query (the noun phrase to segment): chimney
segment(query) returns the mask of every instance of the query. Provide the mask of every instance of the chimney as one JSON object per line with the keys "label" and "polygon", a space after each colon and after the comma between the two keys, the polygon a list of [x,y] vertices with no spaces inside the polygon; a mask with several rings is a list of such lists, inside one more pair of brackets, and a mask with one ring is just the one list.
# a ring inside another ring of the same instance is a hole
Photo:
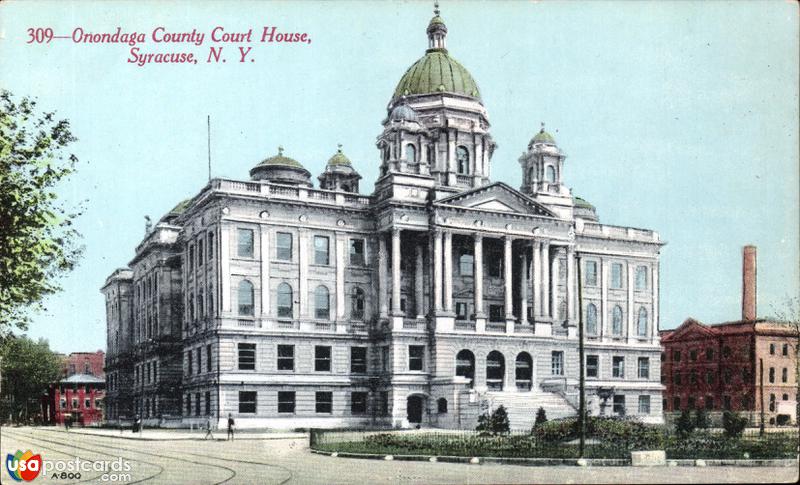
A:
{"label": "chimney", "polygon": [[757,269],[756,254],[757,250],[756,246],[748,245],[743,247],[742,274],[742,320],[755,320],[757,317]]}

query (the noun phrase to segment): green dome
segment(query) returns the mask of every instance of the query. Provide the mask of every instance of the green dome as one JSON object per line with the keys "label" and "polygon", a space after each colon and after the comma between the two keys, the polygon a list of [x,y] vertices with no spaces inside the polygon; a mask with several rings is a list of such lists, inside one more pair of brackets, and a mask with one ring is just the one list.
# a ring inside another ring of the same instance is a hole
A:
{"label": "green dome", "polygon": [[287,157],[283,156],[283,148],[279,146],[279,151],[278,155],[268,158],[262,161],[253,168],[268,166],[283,166],[301,169],[306,170],[297,160]]}
{"label": "green dome", "polygon": [[336,154],[333,155],[328,161],[328,165],[337,165],[341,166],[342,165],[351,166],[351,162],[343,153],[340,144]]}
{"label": "green dome", "polygon": [[190,204],[193,199],[189,198],[178,203],[174,208],[169,211],[168,215],[179,215],[186,211]]}
{"label": "green dome", "polygon": [[[480,93],[477,85],[470,73],[458,62],[449,55],[446,49],[429,49],[424,56],[411,66],[403,76],[398,84],[393,97],[398,98],[405,95],[431,94],[443,92],[459,94],[480,99]],[[436,17],[431,21],[435,21]]]}
{"label": "green dome", "polygon": [[576,196],[573,197],[575,207],[589,209],[593,210],[596,208],[593,205],[584,199]]}
{"label": "green dome", "polygon": [[440,24],[444,25],[444,22],[442,18],[437,14],[430,20],[429,25],[429,27],[433,25]]}
{"label": "green dome", "polygon": [[556,143],[554,138],[542,128],[539,133],[534,136],[532,140],[533,143],[540,143],[551,144],[555,145]]}

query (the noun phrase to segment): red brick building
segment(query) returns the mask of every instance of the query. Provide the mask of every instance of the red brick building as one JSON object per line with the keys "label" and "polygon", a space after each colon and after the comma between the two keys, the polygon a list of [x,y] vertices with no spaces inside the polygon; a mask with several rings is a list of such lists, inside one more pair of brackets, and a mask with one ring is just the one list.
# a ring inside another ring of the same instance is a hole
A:
{"label": "red brick building", "polygon": [[663,395],[663,408],[665,413],[702,408],[710,412],[732,410],[749,415],[753,424],[760,423],[763,408],[765,424],[782,424],[796,421],[797,383],[797,362],[794,346],[798,343],[796,330],[788,324],[756,318],[756,283],[755,246],[746,246],[743,252],[743,277],[742,320],[709,325],[690,318],[677,328],[660,332],[662,349],[661,378],[665,388]]}
{"label": "red brick building", "polygon": [[51,385],[47,395],[42,400],[42,409],[45,422],[52,424],[63,424],[67,420],[79,425],[89,425],[102,422],[104,417],[103,411],[105,394],[104,353],[99,350],[95,352],[76,352],[64,357],[62,365],[63,377],[60,381]]}

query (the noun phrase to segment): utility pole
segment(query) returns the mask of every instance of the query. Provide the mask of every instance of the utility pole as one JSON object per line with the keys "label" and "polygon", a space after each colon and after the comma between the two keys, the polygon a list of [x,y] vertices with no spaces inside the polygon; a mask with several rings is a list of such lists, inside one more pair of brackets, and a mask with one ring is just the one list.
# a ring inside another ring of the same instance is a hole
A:
{"label": "utility pole", "polygon": [[579,428],[579,457],[583,459],[585,450],[586,428],[585,418],[586,412],[585,389],[585,361],[583,313],[582,308],[582,274],[581,269],[582,267],[580,254],[576,256],[577,269],[576,274],[577,279],[578,319],[579,355],[579,414],[578,418]]}
{"label": "utility pole", "polygon": [[759,358],[760,366],[760,371],[759,382],[760,392],[760,404],[761,402],[760,411],[760,435],[763,436],[765,429],[765,422],[764,399],[764,385],[763,378],[764,380],[763,358]]}
{"label": "utility pole", "polygon": [[210,139],[210,115],[207,115],[207,144],[208,166],[208,179],[210,182],[211,178],[211,162]]}

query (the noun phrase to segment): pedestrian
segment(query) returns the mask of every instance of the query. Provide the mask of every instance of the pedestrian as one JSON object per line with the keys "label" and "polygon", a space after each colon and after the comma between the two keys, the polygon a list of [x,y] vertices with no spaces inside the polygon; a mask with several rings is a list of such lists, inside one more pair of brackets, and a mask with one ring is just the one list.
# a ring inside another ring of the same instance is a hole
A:
{"label": "pedestrian", "polygon": [[204,437],[204,440],[209,438],[210,437],[214,441],[214,437],[212,433],[212,425],[210,415],[208,418],[207,416],[206,429],[206,433]]}
{"label": "pedestrian", "polygon": [[228,417],[227,424],[227,439],[232,440],[234,439],[234,430],[235,422],[233,418],[231,413],[230,412]]}
{"label": "pedestrian", "polygon": [[141,432],[141,422],[142,424],[141,417],[137,414],[136,414],[134,419],[133,428],[133,433],[137,433]]}

